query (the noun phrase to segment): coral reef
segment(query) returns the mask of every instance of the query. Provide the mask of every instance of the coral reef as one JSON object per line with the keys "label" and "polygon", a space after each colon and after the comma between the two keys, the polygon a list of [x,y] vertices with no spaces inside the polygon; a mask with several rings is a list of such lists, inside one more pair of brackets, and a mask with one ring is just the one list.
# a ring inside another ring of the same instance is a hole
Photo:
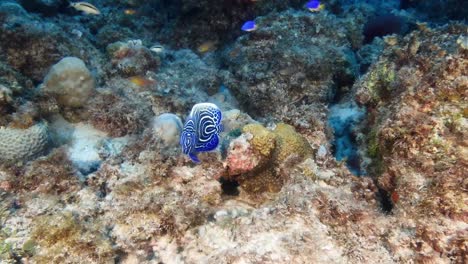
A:
{"label": "coral reef", "polygon": [[168,51],[165,56],[165,61],[166,65],[157,73],[156,78],[158,81],[158,91],[162,94],[177,98],[180,100],[196,96],[193,101],[199,100],[204,97],[200,92],[212,95],[217,92],[221,85],[221,77],[216,68],[206,63],[196,54],[189,50],[179,50],[172,52]]}
{"label": "coral reef", "polygon": [[[85,222],[75,218],[71,212],[57,215],[38,217],[32,233],[31,240],[26,241],[23,248],[32,248],[26,251],[35,253],[32,260],[39,263],[50,262],[54,263],[65,262],[86,262],[91,263],[95,262],[104,263],[113,263],[114,253],[111,243],[105,237],[105,229],[99,229],[95,224],[86,226]],[[40,251],[34,248],[40,246]]]}
{"label": "coral reef", "polygon": [[27,166],[24,171],[21,172],[20,178],[9,179],[14,185],[16,190],[27,191],[33,194],[38,193],[53,194],[57,195],[62,194],[72,194],[80,189],[80,183],[77,177],[75,177],[75,171],[63,148],[59,149],[56,149],[47,156],[34,161]]}
{"label": "coral reef", "polygon": [[2,85],[0,85],[0,113],[2,113],[2,115],[5,115],[9,106],[11,105],[13,99],[12,98],[12,91],[6,87]]}
{"label": "coral reef", "polygon": [[[102,15],[88,15],[73,8],[64,0],[0,0],[0,263],[357,263],[466,263],[467,250],[467,134],[468,49],[466,21],[452,22],[448,20],[466,17],[465,1],[455,0],[442,1],[326,0],[322,9],[310,13],[299,0],[196,0],[91,0]],[[222,128],[218,148],[200,155],[201,163],[194,163],[183,155],[179,143],[183,121],[195,103],[215,103],[222,111]],[[242,23],[253,19],[257,26],[252,32],[241,31]]]}
{"label": "coral reef", "polygon": [[[240,28],[243,22],[269,12],[287,9],[291,5],[297,7],[303,5],[302,1],[294,0],[282,0],[260,1],[240,0],[219,2],[214,0],[192,1],[194,0],[184,0],[179,3],[171,2],[170,4],[164,3],[160,6],[169,10],[177,10],[179,16],[169,24],[170,26],[162,31],[162,39],[167,42],[171,43],[175,46],[180,48],[195,47],[208,40],[215,41],[220,41],[231,40],[240,35]],[[189,28],[184,25],[191,25]]]}
{"label": "coral reef", "polygon": [[82,38],[77,42],[74,37],[68,37],[72,34],[70,30],[57,23],[44,22],[37,16],[27,13],[21,6],[14,3],[1,3],[4,5],[14,6],[16,8],[1,8],[0,15],[1,26],[0,29],[0,50],[2,61],[6,61],[13,69],[19,72],[26,77],[37,83],[42,81],[50,67],[61,59],[66,56],[74,56],[82,59],[93,68],[100,68],[103,56],[86,38]]}

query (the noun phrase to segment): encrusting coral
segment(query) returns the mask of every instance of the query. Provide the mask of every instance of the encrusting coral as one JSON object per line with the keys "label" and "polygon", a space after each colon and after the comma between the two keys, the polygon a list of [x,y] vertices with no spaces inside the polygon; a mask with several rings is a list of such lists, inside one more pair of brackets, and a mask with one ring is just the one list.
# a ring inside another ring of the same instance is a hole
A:
{"label": "encrusting coral", "polygon": [[279,170],[286,164],[290,166],[312,156],[312,149],[306,139],[296,132],[292,126],[280,122],[272,131],[259,124],[247,124],[242,130],[243,134],[239,137],[231,142],[226,159],[226,165],[228,172],[228,179],[237,181],[243,189],[249,193],[272,192],[278,192],[286,179],[281,174]]}

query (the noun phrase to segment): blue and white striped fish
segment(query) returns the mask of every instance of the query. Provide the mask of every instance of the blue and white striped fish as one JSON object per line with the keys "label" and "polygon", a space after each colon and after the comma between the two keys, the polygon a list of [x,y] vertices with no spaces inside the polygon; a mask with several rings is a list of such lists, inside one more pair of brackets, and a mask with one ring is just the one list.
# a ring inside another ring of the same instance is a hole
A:
{"label": "blue and white striped fish", "polygon": [[222,116],[221,110],[214,104],[210,103],[200,103],[195,105],[194,105],[185,123],[180,139],[180,144],[184,154],[188,155],[195,163],[201,162],[200,161],[197,156],[197,152],[202,152],[214,150],[219,145],[219,134],[222,130],[221,120]]}

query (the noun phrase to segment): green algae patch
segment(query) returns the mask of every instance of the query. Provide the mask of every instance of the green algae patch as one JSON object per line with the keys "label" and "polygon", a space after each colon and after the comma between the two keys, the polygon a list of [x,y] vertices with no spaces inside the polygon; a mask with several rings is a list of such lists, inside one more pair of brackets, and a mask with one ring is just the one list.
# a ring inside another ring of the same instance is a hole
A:
{"label": "green algae patch", "polygon": [[366,89],[372,103],[377,104],[379,101],[388,99],[392,90],[392,86],[396,79],[396,74],[395,65],[392,63],[377,63],[373,68],[367,75],[367,77],[363,85]]}

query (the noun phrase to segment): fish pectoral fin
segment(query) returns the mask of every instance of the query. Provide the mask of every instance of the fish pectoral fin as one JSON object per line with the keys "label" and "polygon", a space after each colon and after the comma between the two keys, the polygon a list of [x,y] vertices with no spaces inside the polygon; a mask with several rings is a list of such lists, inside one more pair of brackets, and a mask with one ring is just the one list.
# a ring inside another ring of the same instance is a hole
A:
{"label": "fish pectoral fin", "polygon": [[190,153],[189,156],[193,162],[198,163],[200,163],[200,161],[196,154],[197,153]]}

